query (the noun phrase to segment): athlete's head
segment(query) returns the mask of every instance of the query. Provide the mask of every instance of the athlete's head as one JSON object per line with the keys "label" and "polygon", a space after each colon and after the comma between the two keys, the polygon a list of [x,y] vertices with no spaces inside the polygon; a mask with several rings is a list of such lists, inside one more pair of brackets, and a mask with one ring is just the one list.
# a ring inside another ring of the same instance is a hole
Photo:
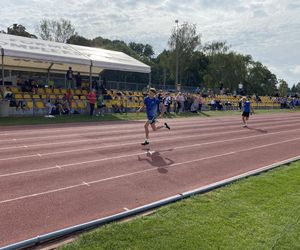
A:
{"label": "athlete's head", "polygon": [[154,97],[156,94],[156,89],[154,88],[150,88],[148,92],[148,94],[150,97]]}

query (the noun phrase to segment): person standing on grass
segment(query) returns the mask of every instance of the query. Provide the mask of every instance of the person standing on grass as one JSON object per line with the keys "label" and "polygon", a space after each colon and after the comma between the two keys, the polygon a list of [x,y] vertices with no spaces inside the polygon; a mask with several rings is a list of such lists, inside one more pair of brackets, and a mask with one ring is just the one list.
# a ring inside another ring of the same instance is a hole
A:
{"label": "person standing on grass", "polygon": [[[150,125],[153,131],[160,130],[158,129],[165,128],[170,129],[169,125],[165,122],[164,125],[158,126],[156,126],[157,118],[161,118],[167,109],[165,107],[156,96],[156,89],[154,88],[150,88],[149,92],[148,90],[148,95],[144,100],[143,106],[140,107],[137,111],[137,112],[141,112],[141,111],[145,106],[146,108],[147,120],[144,126],[146,139],[145,140],[141,145],[148,145],[149,143],[149,125]],[[161,113],[159,114],[157,113],[159,104],[160,106]]]}
{"label": "person standing on grass", "polygon": [[90,116],[93,116],[94,111],[96,102],[97,101],[95,89],[94,89],[88,94],[87,98],[89,102],[90,106]]}
{"label": "person standing on grass", "polygon": [[254,114],[254,110],[249,100],[245,97],[243,97],[242,100],[242,106],[243,110],[242,115],[243,127],[247,127],[247,122],[249,119],[250,114]]}
{"label": "person standing on grass", "polygon": [[66,73],[67,86],[68,88],[72,88],[73,86],[73,74],[72,67],[69,67],[68,71]]}

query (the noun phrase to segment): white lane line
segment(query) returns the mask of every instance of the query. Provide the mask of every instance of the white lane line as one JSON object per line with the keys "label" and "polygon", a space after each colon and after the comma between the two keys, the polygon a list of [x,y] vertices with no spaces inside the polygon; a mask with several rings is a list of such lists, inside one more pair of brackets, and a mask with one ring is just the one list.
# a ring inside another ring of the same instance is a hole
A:
{"label": "white lane line", "polygon": [[[55,145],[70,144],[74,143],[91,142],[105,142],[109,139],[107,138],[101,138],[97,139],[84,139],[69,141],[58,142],[44,143],[28,145],[27,147],[38,147]],[[195,132],[199,130],[199,132],[207,134],[214,134],[213,130],[209,129],[207,132],[207,130],[200,127],[196,130],[194,124],[191,128],[193,129],[185,129],[185,133],[191,131]],[[275,128],[287,127],[294,126],[291,124],[285,124],[274,126],[276,124],[263,123],[259,125],[261,126],[259,127],[264,126],[263,129],[272,128],[276,127]],[[22,148],[25,146],[18,146],[14,145],[12,146],[0,148],[0,150],[6,150]],[[238,125],[233,125],[231,126],[227,126],[226,129],[233,128],[237,127],[238,130],[241,127]],[[134,135],[127,135],[123,136],[118,138],[128,138],[137,137]],[[256,127],[253,123],[252,127]],[[266,125],[271,125],[269,126],[265,126]],[[238,131],[242,131],[241,129]]]}
{"label": "white lane line", "polygon": [[82,183],[87,186],[89,187],[91,185],[88,183],[83,181]]}
{"label": "white lane line", "polygon": [[[143,155],[148,152],[137,153],[124,155],[99,159],[74,163],[67,164],[61,165],[59,167],[60,169],[68,167],[76,166],[81,165],[98,162],[106,161],[125,158],[135,156]],[[51,167],[36,169],[24,171],[5,174],[0,175],[0,178],[7,177],[24,174],[39,172],[47,171],[55,169],[57,169],[57,164],[55,167]],[[226,140],[203,143],[188,145],[184,146],[174,147],[173,150],[176,150],[186,148],[195,147],[212,144],[217,143],[221,143],[225,142],[230,141],[245,139],[250,138],[248,137],[241,137],[243,138],[238,138]],[[254,147],[255,148],[258,148],[268,146],[277,145],[282,143],[295,141],[300,139],[300,137],[298,137],[293,139],[277,142]]]}
{"label": "white lane line", "polygon": [[[4,158],[0,158],[0,161],[8,161],[22,159],[22,158],[39,157],[53,155],[72,153],[76,152],[87,151],[98,149],[103,149],[115,147],[123,147],[132,145],[136,145],[139,143],[137,142],[132,142],[130,143],[106,145],[98,146],[99,147],[82,148],[71,150],[59,151],[47,153],[33,154],[29,155],[12,157]],[[296,131],[300,130],[300,129],[295,129],[291,130],[288,130],[269,133],[250,136],[244,137],[234,138],[225,140],[208,142],[203,144],[194,144],[197,145],[204,145],[223,142],[228,142],[234,140],[246,139],[272,135],[290,132],[292,131]],[[249,130],[247,129],[242,129],[237,131],[221,132],[217,132],[209,134],[197,134],[190,136],[186,136],[184,137],[185,139],[190,138],[200,138],[203,136],[215,135],[232,134],[244,132],[249,132]],[[173,137],[153,140],[153,142],[170,141],[175,140],[182,139],[182,135],[178,137]]]}
{"label": "white lane line", "polygon": [[48,167],[41,169],[35,169],[23,171],[11,173],[5,174],[0,175],[0,178],[5,177],[7,177],[17,175],[26,174],[38,172],[51,170],[56,169],[61,169],[61,167],[54,166],[56,167]]}
{"label": "white lane line", "polygon": [[[27,195],[22,196],[10,199],[0,201],[0,204],[16,201],[29,198],[40,196],[48,194],[67,190],[84,186],[90,185],[107,181],[114,180],[139,174],[140,174],[152,171],[157,171],[158,167],[157,168],[153,168],[144,170],[137,171],[125,174],[110,177],[97,180],[88,182],[83,182],[79,184],[65,187],[63,188],[55,189],[43,192]],[[262,145],[236,151],[233,151],[225,153],[212,156],[209,156],[192,160],[183,162],[176,163],[170,164],[172,165],[165,166],[165,168],[169,168],[184,165],[201,161],[206,160],[227,156],[243,152],[245,152],[253,150],[262,148],[276,145],[286,143],[293,141],[300,140],[300,137],[297,138],[283,141],[279,142]]]}
{"label": "white lane line", "polygon": [[56,192],[63,191],[70,189],[79,187],[83,186],[87,186],[86,185],[82,183],[80,184],[79,184],[62,188],[51,190],[43,192],[33,194],[19,197],[6,200],[2,201],[0,201],[0,204],[6,203],[10,202],[24,199],[28,198],[35,197],[52,193]]}

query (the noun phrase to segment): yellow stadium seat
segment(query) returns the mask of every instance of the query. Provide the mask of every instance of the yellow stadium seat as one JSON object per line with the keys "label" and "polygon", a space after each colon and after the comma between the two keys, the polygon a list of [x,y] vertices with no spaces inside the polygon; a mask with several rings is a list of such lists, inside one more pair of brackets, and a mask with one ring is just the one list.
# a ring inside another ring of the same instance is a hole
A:
{"label": "yellow stadium seat", "polygon": [[33,94],[32,97],[34,99],[40,99],[40,95],[36,94]]}
{"label": "yellow stadium seat", "polygon": [[15,86],[12,86],[11,89],[12,93],[17,94],[15,93],[19,93],[19,89]]}
{"label": "yellow stadium seat", "polygon": [[26,104],[27,108],[32,109],[33,107],[33,102],[31,101],[27,101]]}
{"label": "yellow stadium seat", "polygon": [[45,91],[47,95],[48,94],[52,94],[52,92],[53,94],[52,89],[48,88],[47,87]]}
{"label": "yellow stadium seat", "polygon": [[31,99],[32,98],[30,94],[27,93],[23,95],[23,98],[26,99]]}
{"label": "yellow stadium seat", "polygon": [[76,102],[74,101],[72,101],[71,106],[72,108],[76,109],[78,107]]}
{"label": "yellow stadium seat", "polygon": [[44,109],[45,107],[44,103],[41,101],[37,101],[36,104],[36,108],[40,109]]}
{"label": "yellow stadium seat", "polygon": [[54,94],[60,94],[60,92],[61,94],[60,89],[55,88],[53,91]]}
{"label": "yellow stadium seat", "polygon": [[104,102],[106,107],[108,108],[112,108],[112,104],[111,100],[105,100]]}
{"label": "yellow stadium seat", "polygon": [[81,95],[82,94],[81,90],[77,89],[76,91],[75,89],[75,94],[77,95]]}
{"label": "yellow stadium seat", "polygon": [[86,107],[86,106],[84,102],[82,101],[78,101],[77,103],[77,107],[81,109],[87,108]]}
{"label": "yellow stadium seat", "polygon": [[15,94],[15,99],[23,99],[23,98],[22,94]]}
{"label": "yellow stadium seat", "polygon": [[40,94],[45,94],[45,90],[42,88],[38,88],[37,93]]}

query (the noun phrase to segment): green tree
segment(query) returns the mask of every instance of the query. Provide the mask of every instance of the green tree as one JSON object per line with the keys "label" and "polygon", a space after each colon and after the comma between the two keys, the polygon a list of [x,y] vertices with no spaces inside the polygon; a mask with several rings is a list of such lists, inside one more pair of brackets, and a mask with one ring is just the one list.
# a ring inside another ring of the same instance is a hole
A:
{"label": "green tree", "polygon": [[82,36],[76,35],[74,35],[70,37],[67,41],[68,44],[72,44],[84,46],[91,46],[92,43],[91,40],[88,39]]}
{"label": "green tree", "polygon": [[296,88],[296,92],[299,96],[300,92],[300,82],[298,82],[295,87]]}
{"label": "green tree", "polygon": [[56,20],[44,19],[40,22],[39,26],[36,29],[39,36],[44,40],[60,42],[65,43],[73,36],[78,35],[75,31],[75,27],[71,24],[71,21],[61,18],[60,20]]}
{"label": "green tree", "polygon": [[175,79],[176,73],[176,60],[178,63],[178,67],[179,79],[178,79],[180,83],[184,83],[182,79],[186,78],[187,70],[191,64],[190,58],[192,58],[194,52],[200,49],[201,41],[200,36],[197,32],[195,24],[191,24],[184,22],[183,24],[173,28],[171,35],[168,42],[171,52],[171,62],[174,62],[170,66],[171,77]]}
{"label": "green tree", "polygon": [[209,56],[213,56],[217,54],[226,54],[229,50],[230,48],[225,41],[219,41],[221,42],[216,42],[208,43],[205,45],[204,45],[203,49],[204,53],[208,55]]}
{"label": "green tree", "polygon": [[247,86],[247,94],[255,94],[253,93],[260,95],[273,95],[275,94],[277,90],[276,86],[277,82],[276,76],[270,72],[270,70],[260,62],[252,62],[250,67],[249,70],[247,78],[248,85]]}
{"label": "green tree", "polygon": [[148,44],[145,45],[141,43],[130,42],[129,45],[130,48],[134,51],[141,57],[151,58],[154,54],[154,52],[152,46]]}
{"label": "green tree", "polygon": [[289,89],[287,82],[282,79],[279,80],[279,85],[278,90],[281,97],[286,97],[288,95]]}
{"label": "green tree", "polygon": [[20,24],[13,24],[13,25],[8,27],[7,30],[7,34],[15,35],[20,36],[32,38],[38,38],[35,35],[28,32],[26,30],[25,26],[24,26]]}

